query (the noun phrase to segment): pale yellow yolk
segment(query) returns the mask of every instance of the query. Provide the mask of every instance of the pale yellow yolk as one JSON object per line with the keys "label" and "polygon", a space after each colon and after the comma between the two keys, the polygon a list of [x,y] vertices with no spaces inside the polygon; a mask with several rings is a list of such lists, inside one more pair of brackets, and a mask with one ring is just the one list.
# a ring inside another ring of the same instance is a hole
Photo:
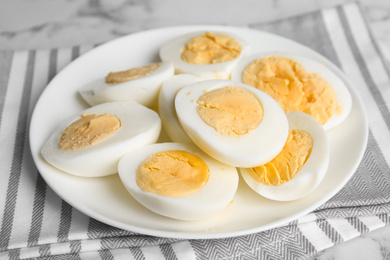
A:
{"label": "pale yellow yolk", "polygon": [[222,88],[216,89],[202,95],[198,101],[198,106],[197,110],[202,120],[215,129],[219,134],[229,136],[240,135],[245,134],[254,129],[259,125],[263,117],[263,109],[261,104],[258,99],[254,97],[254,95],[243,89],[234,87],[226,87]]}
{"label": "pale yellow yolk", "polygon": [[310,156],[313,145],[313,140],[311,135],[305,131],[301,130],[290,130],[286,143],[280,154],[268,163],[264,165],[253,168],[250,172],[253,178],[258,181],[267,185],[280,185],[289,181],[295,176]]}
{"label": "pale yellow yolk", "polygon": [[170,150],[172,151],[167,151],[156,153],[147,158],[138,168],[136,174],[136,183],[143,191],[150,192],[163,196],[172,197],[180,197],[192,194],[201,189],[207,182],[209,178],[209,169],[206,163],[197,155],[181,150]]}
{"label": "pale yellow yolk", "polygon": [[182,60],[188,63],[195,64],[210,64],[223,62],[233,60],[237,58],[240,54],[242,49],[241,45],[233,38],[229,36],[222,34],[215,34],[208,32],[200,36],[195,37],[188,41],[182,51],[181,56]]}
{"label": "pale yellow yolk", "polygon": [[284,110],[285,112],[292,111],[298,111],[303,112],[312,116],[322,125],[326,123],[335,113],[339,113],[341,109],[337,103],[337,98],[331,86],[321,77],[316,74],[306,72],[304,68],[296,62],[287,58],[274,56],[259,59],[253,62],[244,70],[242,79],[244,83],[257,88],[265,92],[275,99]]}
{"label": "pale yellow yolk", "polygon": [[65,129],[60,138],[58,145],[59,148],[66,150],[77,150],[89,146],[93,145],[102,141],[113,135],[121,126],[121,122],[117,117],[106,113],[101,115],[84,113],[81,118],[73,123]]}
{"label": "pale yellow yolk", "polygon": [[110,72],[106,77],[105,79],[106,83],[120,83],[132,80],[146,76],[151,74],[151,72],[157,69],[161,64],[162,63],[155,63],[149,65],[130,69],[125,71],[114,72]]}

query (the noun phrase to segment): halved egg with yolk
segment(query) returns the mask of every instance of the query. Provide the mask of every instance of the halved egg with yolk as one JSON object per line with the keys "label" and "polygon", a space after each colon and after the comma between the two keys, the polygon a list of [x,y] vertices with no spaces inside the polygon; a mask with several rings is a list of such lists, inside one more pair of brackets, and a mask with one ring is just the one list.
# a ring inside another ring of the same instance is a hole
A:
{"label": "halved egg with yolk", "polygon": [[276,157],[266,164],[250,168],[240,168],[239,170],[244,180],[254,191],[263,196],[270,199],[280,201],[289,201],[299,199],[307,195],[317,188],[325,176],[327,171],[330,157],[329,144],[326,132],[322,126],[312,117],[304,113],[295,111],[287,113],[289,125],[289,135],[285,144],[282,150]]}
{"label": "halved egg with yolk", "polygon": [[295,54],[279,52],[265,52],[251,55],[245,58],[239,62],[232,72],[231,79],[249,85],[265,92],[274,98],[281,106],[285,112],[294,111],[299,111],[308,114],[316,119],[327,130],[339,125],[348,115],[352,106],[352,99],[346,84],[330,69],[322,63],[306,57]]}
{"label": "halved egg with yolk", "polygon": [[207,32],[200,31],[182,35],[164,44],[160,49],[160,57],[162,61],[169,61],[173,62],[177,73],[187,73],[195,75],[203,79],[228,79],[232,70],[239,60],[243,58],[248,51],[249,47],[248,43],[239,37],[230,33],[213,31]]}
{"label": "halved egg with yolk", "polygon": [[288,123],[285,114],[277,102],[264,92],[244,84],[228,80],[208,80],[192,84],[181,89],[177,94],[175,100],[175,106],[178,119],[184,130],[193,142],[205,152],[214,158],[226,164],[238,167],[253,167],[267,162],[277,155],[282,149],[288,134]]}
{"label": "halved egg with yolk", "polygon": [[94,81],[79,89],[79,92],[83,99],[91,106],[107,102],[122,101],[128,101],[132,100],[150,108],[156,107],[157,103],[159,91],[163,82],[174,75],[174,67],[172,62],[158,62],[142,66],[129,68],[121,71],[110,72],[106,75],[103,75],[99,80]]}
{"label": "halved egg with yolk", "polygon": [[138,202],[150,210],[158,214],[168,217],[183,220],[193,221],[206,219],[222,212],[231,204],[237,189],[239,177],[236,168],[222,163],[210,157],[195,146],[190,144],[170,143],[158,143],[141,147],[135,151],[129,153],[122,158],[118,165],[118,170],[120,178],[128,191]]}
{"label": "halved egg with yolk", "polygon": [[126,102],[110,102],[95,106],[85,110],[67,120],[57,128],[44,144],[41,150],[41,154],[48,163],[59,169],[74,175],[86,177],[97,177],[109,175],[117,173],[117,165],[121,157],[128,152],[144,145],[156,142],[159,136],[161,128],[161,121],[157,113],[133,101]]}

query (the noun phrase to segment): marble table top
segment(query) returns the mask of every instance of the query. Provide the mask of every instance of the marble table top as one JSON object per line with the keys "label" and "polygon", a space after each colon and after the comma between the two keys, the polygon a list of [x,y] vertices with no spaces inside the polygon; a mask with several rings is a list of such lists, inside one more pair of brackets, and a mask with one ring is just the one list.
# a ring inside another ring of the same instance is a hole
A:
{"label": "marble table top", "polygon": [[[97,43],[104,42],[134,32],[149,29],[176,25],[197,24],[209,24],[242,25],[276,20],[300,14],[349,2],[348,0],[266,0],[262,1],[252,0],[235,1],[231,0],[216,0],[212,1],[198,0],[181,1],[175,0],[156,1],[152,0],[82,0],[78,1],[64,0],[39,0],[31,1],[15,0],[11,1],[0,0],[0,49],[38,49]],[[390,259],[390,227],[385,227],[334,247],[326,250],[317,255],[312,259]],[[384,55],[390,63],[390,0],[361,0],[360,5]],[[230,6],[221,12],[221,6]]]}
{"label": "marble table top", "polygon": [[[266,0],[262,1],[252,0],[237,1],[215,0],[211,2],[204,0],[189,0],[185,1],[171,0],[159,1],[147,0],[143,1],[137,0],[128,1],[124,0],[84,0],[80,1],[62,0],[53,1],[45,0],[28,1],[16,0],[2,0],[0,12],[0,49],[19,49],[46,48],[104,42],[133,32],[162,27],[180,25],[208,24],[241,25],[277,20],[349,2],[351,0]],[[385,0],[362,0],[360,3],[373,32],[386,57],[390,57],[390,2]],[[221,6],[230,6],[221,12]],[[171,13],[174,8],[176,16]]]}

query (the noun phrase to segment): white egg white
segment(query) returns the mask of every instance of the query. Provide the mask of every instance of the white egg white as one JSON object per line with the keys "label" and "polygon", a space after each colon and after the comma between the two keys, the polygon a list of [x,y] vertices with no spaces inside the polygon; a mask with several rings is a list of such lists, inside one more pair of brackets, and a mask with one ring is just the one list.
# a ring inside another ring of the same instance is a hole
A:
{"label": "white egg white", "polygon": [[[157,103],[159,91],[163,82],[174,75],[174,67],[172,62],[163,62],[160,66],[149,74],[145,76],[121,83],[109,84],[105,82],[105,74],[99,80],[91,82],[91,83],[79,89],[79,92],[83,99],[91,106],[107,102],[120,101],[127,101],[134,100],[141,104],[150,108],[156,105]],[[124,68],[125,70],[130,68]]]}
{"label": "white egg white", "polygon": [[172,141],[180,143],[185,143],[192,142],[182,128],[176,114],[175,105],[175,98],[178,91],[182,88],[188,85],[201,81],[201,79],[191,74],[179,74],[172,77],[164,82],[161,88],[159,95],[159,100],[158,104],[159,114],[162,121],[163,126],[166,132]]}
{"label": "white egg white", "polygon": [[[191,221],[204,220],[220,213],[225,210],[232,201],[238,187],[239,178],[236,168],[224,164],[215,160],[204,153],[194,145],[174,143],[158,143],[141,147],[135,151],[129,153],[122,158],[119,163],[118,168],[119,175],[124,185],[131,195],[141,204],[150,210],[158,214],[175,219]],[[209,179],[203,188],[190,195],[179,197],[173,197],[161,196],[151,192],[146,192],[139,188],[136,182],[136,171],[143,161],[153,154],[169,150],[183,150],[194,154],[202,158],[207,165],[210,171]]]}
{"label": "white egg white", "polygon": [[[156,142],[159,136],[161,128],[161,121],[157,113],[133,101],[125,102],[110,102],[95,106],[85,110],[67,120],[57,128],[44,144],[41,150],[41,154],[48,163],[61,170],[77,176],[90,177],[97,177],[109,175],[117,173],[117,165],[121,157],[128,152],[144,145]],[[76,150],[65,150],[58,147],[58,143],[63,131],[71,124],[80,118],[82,113],[99,114],[107,113],[117,116],[121,122],[121,128],[108,138],[100,142],[90,146]]]}
{"label": "white egg white", "polygon": [[281,201],[290,201],[299,199],[305,197],[317,188],[326,175],[330,158],[330,152],[329,143],[326,132],[323,127],[312,117],[302,112],[293,111],[287,113],[288,120],[290,129],[299,129],[307,132],[313,137],[313,145],[311,153],[309,157],[298,173],[290,181],[278,186],[272,185],[267,185],[257,181],[250,175],[251,168],[240,168],[239,170],[246,183],[256,192],[262,196],[272,200]]}
{"label": "white egg white", "polygon": [[280,56],[288,58],[297,62],[303,66],[306,71],[317,74],[327,81],[333,89],[336,95],[338,104],[342,109],[340,113],[337,112],[323,125],[326,130],[330,129],[338,125],[345,120],[349,113],[351,109],[352,105],[352,98],[348,89],[344,81],[339,78],[334,72],[323,63],[307,57],[301,55],[289,53],[281,52],[262,52],[247,56],[239,62],[233,70],[231,74],[231,79],[242,83],[242,76],[244,71],[249,64],[254,61],[261,58],[269,56]]}
{"label": "white egg white", "polygon": [[[273,159],[282,150],[288,135],[288,124],[286,116],[284,112],[277,102],[264,92],[244,84],[228,80],[214,80],[201,81],[183,88],[177,93],[175,101],[176,112],[180,123],[187,134],[195,144],[205,152],[214,158],[226,164],[238,167],[252,167],[261,165]],[[197,111],[198,104],[197,100],[205,93],[215,89],[221,88],[229,86],[241,88],[251,93],[258,99],[262,106],[264,113],[263,118],[258,127],[245,134],[234,136],[225,136],[217,133],[215,129],[206,123],[199,115]]]}
{"label": "white egg white", "polygon": [[236,59],[229,61],[211,64],[193,64],[185,62],[181,58],[181,54],[182,50],[187,42],[193,38],[202,35],[206,33],[206,31],[199,31],[201,32],[196,32],[185,34],[171,40],[163,45],[160,49],[160,56],[161,60],[166,61],[170,61],[174,63],[175,67],[176,73],[187,73],[195,75],[203,79],[229,79],[232,70],[240,59],[241,59],[246,55],[249,50],[249,44],[243,39],[237,36],[230,33],[217,31],[213,31],[212,33],[219,34],[223,34],[231,37],[238,41],[242,47],[242,50],[240,54]]}

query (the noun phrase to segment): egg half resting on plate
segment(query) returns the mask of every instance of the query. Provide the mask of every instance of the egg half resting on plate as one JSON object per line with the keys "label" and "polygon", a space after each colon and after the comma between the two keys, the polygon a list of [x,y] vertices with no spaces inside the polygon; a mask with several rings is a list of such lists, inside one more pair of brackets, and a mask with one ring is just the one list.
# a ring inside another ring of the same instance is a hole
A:
{"label": "egg half resting on plate", "polygon": [[59,126],[44,144],[41,150],[41,154],[48,163],[59,169],[74,175],[86,177],[98,177],[117,173],[117,165],[121,157],[128,152],[141,146],[156,142],[159,136],[161,128],[161,121],[157,113],[133,101],[126,102],[112,102],[106,103],[89,108],[74,116],[63,124]]}
{"label": "egg half resting on plate", "polygon": [[172,62],[163,62],[161,63],[155,63],[144,66],[132,68],[123,71],[111,72],[107,75],[102,75],[102,78],[87,85],[79,89],[79,93],[88,104],[92,106],[105,102],[120,101],[127,101],[134,100],[141,104],[150,108],[154,107],[157,103],[158,95],[162,83],[169,78],[174,75],[174,67]]}
{"label": "egg half resting on plate", "polygon": [[169,61],[173,62],[177,73],[189,73],[200,77],[203,79],[212,79],[216,78],[223,79],[229,79],[231,71],[239,60],[248,52],[249,46],[247,42],[239,37],[230,33],[224,32],[210,32],[202,31],[200,32],[195,32],[182,35],[164,44],[160,49],[160,58],[164,61]]}
{"label": "egg half resting on plate", "polygon": [[184,87],[177,93],[175,101],[176,112],[180,123],[187,134],[195,144],[212,157],[226,164],[238,167],[254,167],[268,162],[280,152],[284,145],[288,134],[288,122],[285,114],[277,102],[268,95],[259,90],[241,83],[228,80],[222,80],[215,79],[200,82]]}
{"label": "egg half resting on plate", "polygon": [[199,77],[189,74],[182,74],[178,75],[175,75],[170,78],[164,82],[161,88],[159,95],[159,100],[158,104],[159,114],[162,121],[163,126],[166,132],[172,141],[180,143],[185,143],[192,142],[182,128],[178,120],[175,108],[175,98],[178,91],[182,88],[188,85],[201,81]]}
{"label": "egg half resting on plate", "polygon": [[254,191],[263,196],[270,199],[280,201],[289,201],[303,198],[317,188],[325,176],[327,171],[330,157],[329,144],[325,130],[315,119],[304,113],[295,111],[287,113],[290,131],[286,144],[280,154],[267,164],[253,168],[240,168],[239,170],[244,180]]}
{"label": "egg half resting on plate", "polygon": [[328,130],[340,124],[348,115],[352,106],[352,99],[346,84],[332,71],[324,64],[313,59],[295,54],[279,52],[265,52],[251,55],[241,60],[237,65],[232,72],[231,79],[237,81],[244,83],[257,88],[265,92],[274,98],[281,105],[285,112],[292,111],[298,111],[306,113],[313,117]]}
{"label": "egg half resting on plate", "polygon": [[224,164],[215,160],[204,153],[194,145],[174,143],[158,143],[142,147],[124,156],[120,161],[118,167],[119,176],[129,193],[141,204],[150,210],[161,215],[176,219],[193,221],[198,220],[203,220],[213,216],[225,210],[227,206],[231,204],[237,189],[239,177],[236,168]]}

